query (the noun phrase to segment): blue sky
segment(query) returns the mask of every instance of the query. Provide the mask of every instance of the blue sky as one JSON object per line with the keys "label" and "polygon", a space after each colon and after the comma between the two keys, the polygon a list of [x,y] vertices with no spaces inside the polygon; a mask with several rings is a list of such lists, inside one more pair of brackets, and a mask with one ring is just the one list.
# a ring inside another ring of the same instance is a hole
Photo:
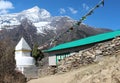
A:
{"label": "blue sky", "polygon": [[[85,14],[101,0],[6,0],[8,1],[4,0],[1,0],[0,3],[0,14],[9,13],[15,13],[20,12],[27,9],[31,8],[35,6],[37,6],[41,8],[45,9],[50,12],[52,16],[69,16],[73,19],[78,20]],[[93,14],[86,19],[83,23],[84,23],[91,26],[102,28],[107,28],[115,30],[120,30],[120,0],[105,0],[105,4],[104,7],[101,7],[95,10]]]}

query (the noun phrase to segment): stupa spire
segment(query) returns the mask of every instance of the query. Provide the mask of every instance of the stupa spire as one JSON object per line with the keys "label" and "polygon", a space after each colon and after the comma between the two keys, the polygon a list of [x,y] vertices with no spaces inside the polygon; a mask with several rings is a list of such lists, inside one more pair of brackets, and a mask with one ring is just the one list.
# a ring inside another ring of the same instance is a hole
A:
{"label": "stupa spire", "polygon": [[16,51],[20,51],[21,49],[21,51],[28,50],[26,51],[31,51],[31,48],[30,47],[23,37],[22,37],[18,44],[16,45],[15,49]]}

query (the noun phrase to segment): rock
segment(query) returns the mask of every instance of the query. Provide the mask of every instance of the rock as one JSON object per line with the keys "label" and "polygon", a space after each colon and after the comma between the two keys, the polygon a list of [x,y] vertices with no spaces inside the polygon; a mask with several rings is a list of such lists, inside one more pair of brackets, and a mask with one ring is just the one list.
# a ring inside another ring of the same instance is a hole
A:
{"label": "rock", "polygon": [[54,75],[56,72],[56,67],[53,67],[49,66],[49,67],[41,69],[39,69],[38,74],[39,72],[39,77],[42,77],[50,75]]}

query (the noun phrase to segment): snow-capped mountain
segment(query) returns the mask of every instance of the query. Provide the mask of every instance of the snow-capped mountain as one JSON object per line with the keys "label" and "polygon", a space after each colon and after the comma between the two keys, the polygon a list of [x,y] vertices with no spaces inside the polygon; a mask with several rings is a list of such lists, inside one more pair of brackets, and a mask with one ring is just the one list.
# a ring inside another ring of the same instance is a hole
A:
{"label": "snow-capped mountain", "polygon": [[26,18],[33,23],[33,25],[37,27],[37,32],[39,33],[43,33],[43,30],[46,29],[56,29],[56,27],[53,27],[51,24],[52,21],[57,21],[61,19],[62,18],[64,17],[52,17],[48,11],[44,9],[39,8],[39,7],[36,6],[30,9],[26,10],[25,10],[19,13],[17,13],[2,15],[0,17],[0,26],[1,24],[0,29],[4,28],[11,29],[11,27],[14,28],[13,26],[20,25],[22,20]]}
{"label": "snow-capped mountain", "polygon": [[[17,13],[2,15],[0,17],[0,40],[1,40],[5,39],[10,38],[14,41],[17,42],[22,36],[28,40],[31,45],[34,43],[32,42],[36,43],[36,42],[40,45],[44,47],[48,42],[49,44],[52,38],[57,36],[65,31],[72,26],[75,22],[76,21],[67,16],[51,16],[49,12],[47,10],[39,8],[39,7],[36,6],[30,9],[26,10],[25,10],[21,12]],[[75,28],[71,31],[66,33],[67,34],[62,34],[61,38],[59,38],[56,44],[58,44],[71,41],[82,38],[101,33],[110,31],[112,30],[104,29],[100,29],[91,27],[84,24],[81,24],[81,25]]]}

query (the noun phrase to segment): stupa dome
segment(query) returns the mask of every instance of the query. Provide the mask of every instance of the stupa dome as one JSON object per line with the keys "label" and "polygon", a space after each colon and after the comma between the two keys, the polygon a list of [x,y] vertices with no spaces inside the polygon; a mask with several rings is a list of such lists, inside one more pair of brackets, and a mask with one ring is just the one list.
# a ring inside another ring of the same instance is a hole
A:
{"label": "stupa dome", "polygon": [[[22,68],[34,66],[35,65],[35,61],[33,57],[29,56],[31,55],[31,48],[30,47],[23,37],[22,37],[18,44],[16,45],[15,50],[15,55],[16,65],[18,69],[22,69],[20,68],[24,69]],[[23,71],[24,70],[22,70],[22,71]]]}

